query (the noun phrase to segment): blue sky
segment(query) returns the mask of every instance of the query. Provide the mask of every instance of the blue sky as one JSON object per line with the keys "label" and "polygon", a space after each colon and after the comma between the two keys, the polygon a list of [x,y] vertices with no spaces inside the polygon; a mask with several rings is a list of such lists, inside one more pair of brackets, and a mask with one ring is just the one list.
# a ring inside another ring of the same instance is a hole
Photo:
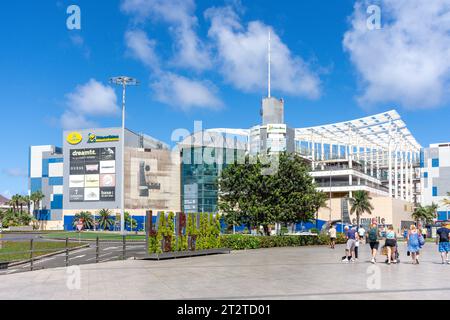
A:
{"label": "blue sky", "polygon": [[[2,123],[0,127],[3,155],[0,161],[0,194],[27,193],[28,149],[30,145],[50,144],[61,145],[63,128],[96,125],[104,127],[120,125],[118,90],[109,87],[108,80],[111,76],[126,74],[139,78],[141,85],[128,91],[127,126],[135,131],[149,134],[169,143],[172,130],[179,128],[193,129],[194,120],[202,120],[205,127],[247,128],[259,123],[260,100],[267,93],[265,55],[267,34],[270,29],[273,36],[273,95],[286,100],[286,120],[291,127],[300,127],[343,121],[393,109],[397,109],[421,145],[450,140],[448,125],[450,111],[448,98],[450,67],[448,56],[450,50],[449,25],[445,15],[450,9],[447,1],[406,0],[352,1],[283,0],[273,1],[152,0],[94,1],[85,0],[35,1],[5,1],[0,12],[2,49],[0,53]],[[366,28],[367,8],[373,2],[381,8],[381,30],[370,30]],[[81,30],[68,30],[66,9],[74,3],[81,8]]]}

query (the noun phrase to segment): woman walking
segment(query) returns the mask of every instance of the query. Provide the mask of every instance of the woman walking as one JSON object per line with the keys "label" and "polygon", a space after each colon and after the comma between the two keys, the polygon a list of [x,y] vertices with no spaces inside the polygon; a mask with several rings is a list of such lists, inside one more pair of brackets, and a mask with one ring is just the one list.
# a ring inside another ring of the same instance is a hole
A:
{"label": "woman walking", "polygon": [[418,257],[420,249],[419,234],[419,232],[415,225],[411,225],[409,233],[407,238],[408,250],[410,253],[413,263],[414,264],[419,264]]}
{"label": "woman walking", "polygon": [[387,264],[390,265],[392,261],[394,264],[398,262],[397,261],[395,257],[397,244],[397,237],[393,227],[391,225],[386,233],[386,237],[385,246],[387,249],[387,253],[388,259]]}
{"label": "woman walking", "polygon": [[371,263],[375,264],[376,262],[376,257],[379,246],[378,233],[377,224],[372,224],[372,225],[368,233],[368,241],[370,245],[372,257]]}

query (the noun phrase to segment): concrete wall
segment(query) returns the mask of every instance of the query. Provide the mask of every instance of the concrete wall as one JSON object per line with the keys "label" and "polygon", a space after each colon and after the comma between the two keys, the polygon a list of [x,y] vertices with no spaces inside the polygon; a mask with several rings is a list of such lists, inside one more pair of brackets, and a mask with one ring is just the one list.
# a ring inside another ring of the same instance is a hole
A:
{"label": "concrete wall", "polygon": [[[374,208],[371,215],[366,213],[361,216],[361,223],[366,224],[375,218],[381,224],[393,225],[398,232],[402,227],[402,223],[412,223],[413,221],[411,215],[413,211],[413,207],[412,203],[405,201],[388,197],[373,197],[371,201]],[[331,220],[341,220],[342,214],[342,206],[341,202],[342,198],[331,198],[331,206],[329,200],[327,200],[327,206],[331,208]],[[330,208],[321,208],[319,211],[319,220],[328,221],[330,220]],[[350,220],[356,224],[356,215],[350,215]]]}

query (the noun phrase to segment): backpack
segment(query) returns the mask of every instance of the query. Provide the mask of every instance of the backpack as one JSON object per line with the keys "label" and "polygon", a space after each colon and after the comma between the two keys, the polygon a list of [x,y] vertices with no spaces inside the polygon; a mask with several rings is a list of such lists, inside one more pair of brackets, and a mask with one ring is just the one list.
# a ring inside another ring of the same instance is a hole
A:
{"label": "backpack", "polygon": [[377,229],[373,228],[371,229],[370,230],[368,236],[369,241],[372,242],[376,242],[378,240]]}

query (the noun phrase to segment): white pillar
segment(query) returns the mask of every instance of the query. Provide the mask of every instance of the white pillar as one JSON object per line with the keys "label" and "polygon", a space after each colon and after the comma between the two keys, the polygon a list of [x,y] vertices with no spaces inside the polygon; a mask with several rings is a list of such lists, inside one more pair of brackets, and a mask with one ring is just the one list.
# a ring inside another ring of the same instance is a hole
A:
{"label": "white pillar", "polygon": [[403,146],[402,144],[400,151],[400,199],[405,200],[406,200],[406,198],[404,194],[405,188],[405,180],[404,161],[404,157]]}
{"label": "white pillar", "polygon": [[399,197],[399,190],[398,171],[398,150],[396,145],[395,151],[394,168],[394,189],[395,191],[394,196],[397,200]]}
{"label": "white pillar", "polygon": [[410,194],[409,201],[412,202],[414,201],[414,175],[413,158],[413,153],[414,152],[410,151],[410,156],[409,161],[410,169],[409,173],[410,179]]}
{"label": "white pillar", "polygon": [[373,178],[374,174],[374,150],[373,146],[370,146],[370,174]]}
{"label": "white pillar", "polygon": [[389,142],[388,157],[388,170],[389,188],[389,193],[391,197],[394,197],[392,190],[393,189],[392,172],[392,144],[393,143]]}
{"label": "white pillar", "polygon": [[364,173],[367,174],[368,172],[368,162],[367,164],[368,158],[367,149],[367,145],[365,145],[363,151],[364,149],[364,154],[363,152],[364,158]]}
{"label": "white pillar", "polygon": [[324,152],[325,154],[324,141],[322,137],[321,144],[321,160],[323,161],[325,160],[325,156]]}

